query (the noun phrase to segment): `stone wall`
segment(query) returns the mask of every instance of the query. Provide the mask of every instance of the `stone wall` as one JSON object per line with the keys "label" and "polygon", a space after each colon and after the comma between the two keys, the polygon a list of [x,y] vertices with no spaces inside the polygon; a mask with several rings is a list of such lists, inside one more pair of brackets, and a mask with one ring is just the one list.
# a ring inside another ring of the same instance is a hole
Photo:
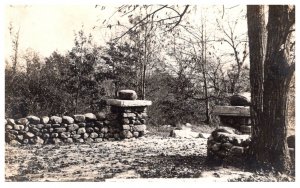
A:
{"label": "stone wall", "polygon": [[[147,115],[145,112],[145,108],[141,108],[121,109],[111,108],[112,113],[106,114],[101,112],[96,114],[89,113],[85,114],[78,114],[71,117],[69,116],[61,116],[63,117],[53,116],[49,117],[45,116],[41,117],[31,116],[15,120],[16,119],[6,119],[5,132],[5,141],[13,145],[26,144],[47,144],[70,143],[84,143],[99,142],[107,140],[118,140],[126,138],[137,137],[143,136],[146,132],[146,127],[145,123]],[[123,113],[115,113],[116,109],[119,112],[125,112]],[[121,121],[128,124],[125,125],[121,124]]]}
{"label": "stone wall", "polygon": [[228,127],[220,127],[213,131],[207,142],[207,154],[209,158],[214,159],[222,160],[226,159],[227,160],[231,160],[242,159],[243,157],[247,152],[248,151],[251,140],[250,135],[241,135],[237,134],[236,130]]}
{"label": "stone wall", "polygon": [[137,96],[135,92],[131,90],[121,90],[119,93],[120,99],[108,99],[107,103],[110,107],[111,112],[107,114],[100,112],[95,114],[91,113],[73,115],[72,117],[68,116],[50,116],[52,117],[45,116],[41,117],[31,116],[15,120],[9,118],[5,120],[5,142],[13,145],[28,144],[48,144],[71,143],[86,143],[99,142],[107,140],[117,140],[135,137],[136,138],[145,135],[146,131],[146,117],[147,119],[146,107],[152,104],[152,101],[140,100],[136,100]]}
{"label": "stone wall", "polygon": [[218,120],[216,127],[221,126],[231,127],[236,129],[243,134],[251,134],[251,124],[250,111],[250,107],[244,106],[216,106],[213,111],[213,113],[215,117],[215,119],[219,119]]}

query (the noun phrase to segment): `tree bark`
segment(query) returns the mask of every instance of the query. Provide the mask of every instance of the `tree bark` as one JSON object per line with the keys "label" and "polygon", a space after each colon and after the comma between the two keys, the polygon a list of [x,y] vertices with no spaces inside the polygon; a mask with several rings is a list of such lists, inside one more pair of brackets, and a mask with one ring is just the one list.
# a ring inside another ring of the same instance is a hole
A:
{"label": "tree bark", "polygon": [[[291,27],[295,24],[295,8],[285,5],[271,5],[269,8],[269,16],[267,30],[268,30],[268,34],[265,59],[262,73],[262,68],[259,69],[259,75],[263,74],[263,99],[259,95],[258,97],[254,94],[261,94],[256,87],[261,85],[255,85],[261,78],[255,82],[251,82],[251,88],[253,89],[254,99],[252,102],[252,111],[258,110],[257,116],[252,117],[254,125],[252,151],[259,165],[269,165],[273,167],[278,171],[283,172],[289,172],[291,163],[286,139],[287,135],[287,108],[289,85],[293,75],[295,66],[289,63],[289,36]],[[251,31],[249,31],[249,39],[250,43],[257,42],[256,44],[259,49],[258,54],[254,54],[253,47],[256,47],[250,45],[250,50],[252,50],[250,57],[251,65],[255,65],[254,67],[259,68],[254,56],[252,55],[259,55],[259,63],[262,59],[263,49],[263,43],[259,42],[261,37],[254,39]],[[248,25],[250,30],[254,28],[250,24],[255,24],[249,14],[248,17]],[[249,13],[251,13],[253,7],[248,6]],[[256,22],[262,27],[262,22]],[[262,101],[262,113],[260,111]],[[253,13],[258,13],[256,9]],[[257,71],[250,74],[255,73],[258,75]],[[258,9],[262,7],[255,7]]]}
{"label": "tree bark", "polygon": [[264,73],[263,70],[266,42],[265,7],[258,5],[248,5],[247,8],[248,35],[249,41],[250,65],[250,73],[251,95],[251,105],[250,109],[252,128],[252,145],[250,148],[250,157],[255,158],[255,153],[256,147],[260,145],[260,137],[263,137],[262,133],[260,130],[260,117],[263,111],[263,77]]}

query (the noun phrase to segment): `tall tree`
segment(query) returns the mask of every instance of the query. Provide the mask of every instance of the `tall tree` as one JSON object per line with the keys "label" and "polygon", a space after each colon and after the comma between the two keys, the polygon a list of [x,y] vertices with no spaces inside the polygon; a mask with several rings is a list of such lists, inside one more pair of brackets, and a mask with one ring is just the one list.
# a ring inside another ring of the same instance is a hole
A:
{"label": "tall tree", "polygon": [[[252,153],[259,164],[263,165],[268,164],[272,166],[277,170],[283,172],[288,172],[291,167],[290,158],[286,139],[287,133],[287,110],[289,85],[295,70],[295,64],[290,62],[289,56],[291,35],[295,21],[295,6],[281,5],[269,5],[268,26],[266,27],[264,21],[265,15],[263,6],[248,6],[247,11],[248,11],[247,20],[248,18],[249,38],[250,49],[251,77],[252,99],[252,110],[254,123],[253,126],[253,138]],[[267,38],[266,51],[264,51],[264,28],[267,27]],[[259,78],[254,78],[254,74]]]}

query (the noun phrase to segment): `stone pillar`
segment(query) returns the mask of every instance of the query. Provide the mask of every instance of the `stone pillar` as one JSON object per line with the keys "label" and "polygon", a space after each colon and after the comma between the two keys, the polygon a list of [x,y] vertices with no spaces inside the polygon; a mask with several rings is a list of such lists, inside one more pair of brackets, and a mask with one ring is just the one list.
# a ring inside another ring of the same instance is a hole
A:
{"label": "stone pillar", "polygon": [[146,132],[146,122],[147,114],[146,107],[151,105],[153,102],[146,100],[136,100],[137,98],[135,91],[131,90],[122,90],[117,94],[119,94],[118,99],[110,99],[106,100],[108,106],[110,106],[111,114],[113,118],[114,123],[112,126],[120,131],[120,136],[122,139],[135,137],[139,137],[143,136]]}

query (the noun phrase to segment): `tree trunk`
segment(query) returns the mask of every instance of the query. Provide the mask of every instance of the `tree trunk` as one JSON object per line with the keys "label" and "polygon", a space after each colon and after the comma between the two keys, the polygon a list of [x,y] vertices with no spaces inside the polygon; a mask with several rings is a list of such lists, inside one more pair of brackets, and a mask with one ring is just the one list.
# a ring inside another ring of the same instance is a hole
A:
{"label": "tree trunk", "polygon": [[[263,97],[262,102],[263,106],[262,111],[257,116],[258,122],[254,122],[254,129],[252,150],[258,163],[263,165],[267,164],[272,166],[278,171],[285,172],[289,172],[291,163],[286,139],[287,135],[287,108],[289,84],[294,72],[294,64],[290,66],[288,57],[289,39],[290,28],[293,26],[295,19],[294,7],[292,8],[288,6],[280,6],[269,6],[268,35],[268,40],[264,65],[264,70]],[[259,108],[262,106],[255,106],[258,98],[255,97],[253,103],[255,108]],[[263,51],[263,46],[258,45],[259,49]],[[252,81],[251,86],[252,88],[256,87]],[[260,38],[253,39],[249,37],[249,40],[256,40]],[[251,12],[251,6],[247,9]],[[250,21],[248,24],[252,23],[250,17]],[[250,59],[254,65],[253,59]]]}
{"label": "tree trunk", "polygon": [[251,108],[250,108],[252,128],[252,146],[250,149],[250,153],[251,157],[255,158],[254,153],[255,155],[255,148],[253,147],[259,146],[259,138],[263,136],[260,130],[260,117],[263,111],[263,68],[266,44],[266,36],[265,11],[265,7],[257,5],[248,5],[247,8],[248,35],[249,39],[250,63],[250,73],[251,95]]}

